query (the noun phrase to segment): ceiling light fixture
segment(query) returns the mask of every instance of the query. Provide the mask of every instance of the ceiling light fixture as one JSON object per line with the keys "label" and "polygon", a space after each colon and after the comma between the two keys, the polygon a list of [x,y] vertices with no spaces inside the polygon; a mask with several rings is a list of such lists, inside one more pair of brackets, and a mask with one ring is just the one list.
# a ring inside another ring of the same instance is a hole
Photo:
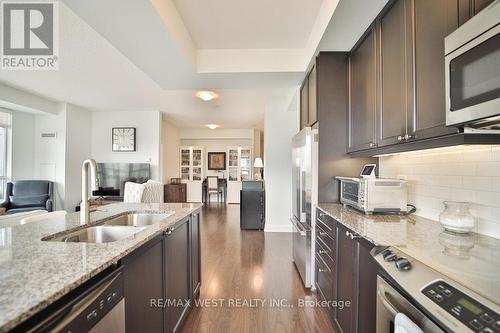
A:
{"label": "ceiling light fixture", "polygon": [[196,94],[197,97],[204,101],[210,101],[218,97],[218,96],[215,92],[211,91],[198,91]]}
{"label": "ceiling light fixture", "polygon": [[212,124],[208,124],[205,126],[212,130],[216,129],[216,128],[220,127],[220,125]]}

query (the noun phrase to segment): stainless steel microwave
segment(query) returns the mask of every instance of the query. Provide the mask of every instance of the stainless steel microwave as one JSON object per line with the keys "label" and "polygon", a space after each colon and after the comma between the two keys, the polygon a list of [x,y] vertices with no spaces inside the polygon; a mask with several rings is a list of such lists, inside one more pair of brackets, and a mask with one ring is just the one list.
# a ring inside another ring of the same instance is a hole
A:
{"label": "stainless steel microwave", "polygon": [[500,129],[500,0],[496,0],[467,22],[445,38],[446,94],[446,125],[451,125],[487,129]]}

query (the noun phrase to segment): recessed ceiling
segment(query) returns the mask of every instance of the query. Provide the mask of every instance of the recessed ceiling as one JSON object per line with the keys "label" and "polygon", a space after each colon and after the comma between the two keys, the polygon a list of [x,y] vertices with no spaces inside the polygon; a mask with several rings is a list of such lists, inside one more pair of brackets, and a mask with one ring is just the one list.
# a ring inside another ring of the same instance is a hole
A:
{"label": "recessed ceiling", "polygon": [[195,44],[197,49],[284,48],[304,48],[308,41],[322,2],[322,0],[248,0],[244,1],[238,0],[174,0],[175,5],[185,24]]}
{"label": "recessed ceiling", "polygon": [[[304,76],[304,72],[292,68],[306,68],[307,64],[300,61],[284,70],[280,66],[285,56],[297,49],[291,43],[301,44],[308,38],[313,54],[334,11],[335,15],[330,25],[338,21],[329,37],[323,39],[337,45],[341,41],[346,45],[354,43],[379,9],[365,10],[374,0],[341,0],[339,8],[348,8],[337,15],[337,0],[275,0],[266,2],[262,0],[251,1],[239,0],[198,0],[201,9],[209,2],[215,6],[227,6],[227,15],[231,12],[238,16],[237,8],[243,8],[245,15],[252,15],[253,24],[247,25],[242,34],[253,38],[250,33],[252,28],[261,36],[253,45],[250,39],[245,47],[262,47],[283,33],[271,54],[274,62],[260,61],[266,57],[254,57],[258,52],[252,53],[245,58],[234,56],[230,71],[217,71],[221,67],[200,73],[193,61],[193,54],[188,55],[190,35],[186,31],[183,47],[173,31],[179,31],[165,23],[167,10],[161,6],[170,4],[170,13],[174,18],[176,10],[172,0],[139,0],[135,1],[111,0],[64,0],[60,5],[60,69],[56,71],[0,71],[0,81],[36,93],[54,100],[71,103],[93,110],[122,111],[159,110],[180,127],[199,127],[209,123],[219,124],[225,128],[247,128],[261,123],[269,100],[287,95],[290,89],[295,90]],[[203,102],[195,97],[196,90],[214,89],[221,97],[208,103]],[[222,21],[223,13],[211,15],[213,22],[217,22],[227,27],[237,25],[235,21],[248,19],[244,17],[230,17],[228,22]],[[254,60],[265,64],[263,71],[242,70],[243,65]],[[339,30],[343,25],[340,16],[354,19],[355,27]],[[231,58],[217,53],[208,53],[209,59],[220,59],[221,63]],[[264,34],[259,27],[272,24],[277,28]],[[301,16],[297,6],[307,19],[299,19],[293,25],[291,17]],[[316,28],[303,29],[307,21],[313,20]],[[177,0],[178,5],[193,4],[195,0]],[[249,49],[236,49],[235,55],[247,54]],[[377,0],[375,7],[380,8],[387,0]],[[305,53],[296,59],[312,59]],[[193,47],[194,58],[199,60],[200,56]],[[178,13],[177,28],[183,24]],[[282,6],[277,16],[276,2]],[[282,25],[287,27],[287,33],[280,29]],[[314,5],[318,15],[308,14],[314,12]],[[263,8],[258,16],[257,7]],[[291,47],[285,50],[277,47]],[[324,43],[327,47],[334,44]],[[214,49],[203,49],[210,52]],[[298,38],[292,38],[295,33]]]}

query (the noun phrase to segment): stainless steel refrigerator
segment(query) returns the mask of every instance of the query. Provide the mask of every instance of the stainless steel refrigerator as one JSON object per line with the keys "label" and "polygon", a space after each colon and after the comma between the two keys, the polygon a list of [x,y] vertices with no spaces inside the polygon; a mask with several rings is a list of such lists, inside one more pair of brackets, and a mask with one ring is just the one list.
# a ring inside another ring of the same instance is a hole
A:
{"label": "stainless steel refrigerator", "polygon": [[314,287],[314,241],[313,237],[314,233],[314,218],[318,192],[317,186],[318,174],[318,130],[310,127],[305,127],[292,139],[292,190],[293,210],[291,220],[293,227],[293,260],[306,288]]}

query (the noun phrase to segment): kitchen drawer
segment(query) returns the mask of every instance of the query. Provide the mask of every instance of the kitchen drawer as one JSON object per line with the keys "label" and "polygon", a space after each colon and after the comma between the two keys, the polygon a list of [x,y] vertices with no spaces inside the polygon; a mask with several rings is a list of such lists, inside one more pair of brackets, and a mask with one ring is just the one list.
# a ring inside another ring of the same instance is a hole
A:
{"label": "kitchen drawer", "polygon": [[335,234],[335,220],[330,216],[320,210],[317,210],[316,226],[317,225],[318,225],[333,238],[335,237],[334,232]]}
{"label": "kitchen drawer", "polygon": [[333,300],[334,296],[333,294],[334,288],[334,274],[333,267],[329,267],[321,257],[317,253],[315,257],[316,265],[316,285],[320,292],[323,298],[328,301]]}
{"label": "kitchen drawer", "polygon": [[[331,268],[333,266],[335,255],[335,250],[336,249],[332,248],[331,249],[324,245],[322,241],[320,240],[315,241],[316,247],[316,255],[318,255],[322,257]],[[330,261],[331,263],[332,265],[330,265]]]}
{"label": "kitchen drawer", "polygon": [[321,244],[325,250],[329,251],[333,251],[335,247],[334,237],[333,239],[332,234],[325,231],[317,224],[316,225],[316,236],[315,234],[316,243],[321,243]]}

